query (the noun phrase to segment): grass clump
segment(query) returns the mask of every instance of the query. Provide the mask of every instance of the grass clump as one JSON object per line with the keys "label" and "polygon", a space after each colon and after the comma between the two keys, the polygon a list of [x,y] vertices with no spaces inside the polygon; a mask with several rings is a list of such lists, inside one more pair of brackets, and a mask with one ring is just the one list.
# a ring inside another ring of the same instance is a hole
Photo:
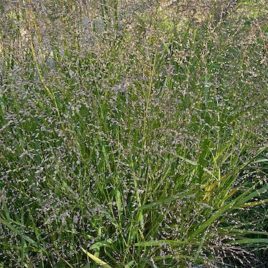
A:
{"label": "grass clump", "polygon": [[[193,18],[189,6],[182,1],[171,5],[157,5],[148,1],[138,1],[134,4],[128,1],[102,1],[91,4],[87,1],[56,1],[45,0],[38,2],[26,1],[16,4],[4,3],[1,8],[0,153],[0,264],[5,267],[190,267],[197,265],[220,267],[227,265],[242,267],[260,267],[267,264],[268,227],[267,222],[267,119],[268,111],[267,34],[266,5],[261,0],[255,7],[261,12],[246,12],[250,1],[237,1],[227,13],[228,5],[215,8],[215,0],[205,6],[201,0],[196,2],[196,13]],[[201,17],[197,14],[209,14]]]}

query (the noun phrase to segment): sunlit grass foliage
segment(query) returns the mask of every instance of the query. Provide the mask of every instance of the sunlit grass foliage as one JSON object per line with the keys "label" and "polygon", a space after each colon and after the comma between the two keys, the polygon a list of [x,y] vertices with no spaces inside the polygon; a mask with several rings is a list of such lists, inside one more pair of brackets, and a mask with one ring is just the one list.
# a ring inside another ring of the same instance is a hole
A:
{"label": "sunlit grass foliage", "polygon": [[133,1],[47,0],[37,1],[25,0],[21,1],[1,1],[0,8],[0,266],[7,267],[227,267],[267,267],[268,222],[267,216],[268,186],[267,182],[268,164],[267,136],[268,100],[268,30],[266,1]]}

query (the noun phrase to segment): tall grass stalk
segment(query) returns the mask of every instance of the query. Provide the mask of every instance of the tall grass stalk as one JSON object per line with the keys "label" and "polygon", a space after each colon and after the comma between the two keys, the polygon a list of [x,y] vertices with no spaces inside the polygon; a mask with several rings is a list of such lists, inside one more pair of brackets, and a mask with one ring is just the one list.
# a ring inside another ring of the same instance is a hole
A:
{"label": "tall grass stalk", "polygon": [[[219,8],[211,1],[179,1],[155,3],[151,1],[101,1],[44,0],[38,1],[3,2],[0,6],[0,262],[3,267],[193,267],[259,267],[267,265],[267,185],[268,159],[267,138],[268,98],[267,47],[268,41],[267,6],[265,1],[239,1],[217,19]],[[222,0],[220,10],[224,11],[230,3]]]}

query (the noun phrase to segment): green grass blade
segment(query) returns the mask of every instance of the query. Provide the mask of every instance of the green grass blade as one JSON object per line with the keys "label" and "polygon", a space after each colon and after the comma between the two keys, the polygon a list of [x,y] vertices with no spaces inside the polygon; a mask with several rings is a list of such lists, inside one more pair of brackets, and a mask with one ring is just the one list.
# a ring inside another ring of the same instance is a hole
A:
{"label": "green grass blade", "polygon": [[92,260],[97,264],[102,267],[105,268],[111,268],[111,266],[107,264],[107,263],[103,261],[99,258],[85,250],[86,249],[81,248],[84,253]]}

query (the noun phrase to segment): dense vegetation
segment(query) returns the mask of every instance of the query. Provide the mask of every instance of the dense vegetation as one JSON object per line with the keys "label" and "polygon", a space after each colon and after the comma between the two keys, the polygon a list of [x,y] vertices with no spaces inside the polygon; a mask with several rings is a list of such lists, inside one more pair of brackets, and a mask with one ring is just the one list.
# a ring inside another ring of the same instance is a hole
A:
{"label": "dense vegetation", "polygon": [[47,0],[37,1],[20,1],[1,1],[0,8],[0,267],[249,267],[267,267],[268,223],[267,209],[268,193],[267,175],[268,171],[267,123],[268,115],[268,1],[172,1],[106,1]]}

